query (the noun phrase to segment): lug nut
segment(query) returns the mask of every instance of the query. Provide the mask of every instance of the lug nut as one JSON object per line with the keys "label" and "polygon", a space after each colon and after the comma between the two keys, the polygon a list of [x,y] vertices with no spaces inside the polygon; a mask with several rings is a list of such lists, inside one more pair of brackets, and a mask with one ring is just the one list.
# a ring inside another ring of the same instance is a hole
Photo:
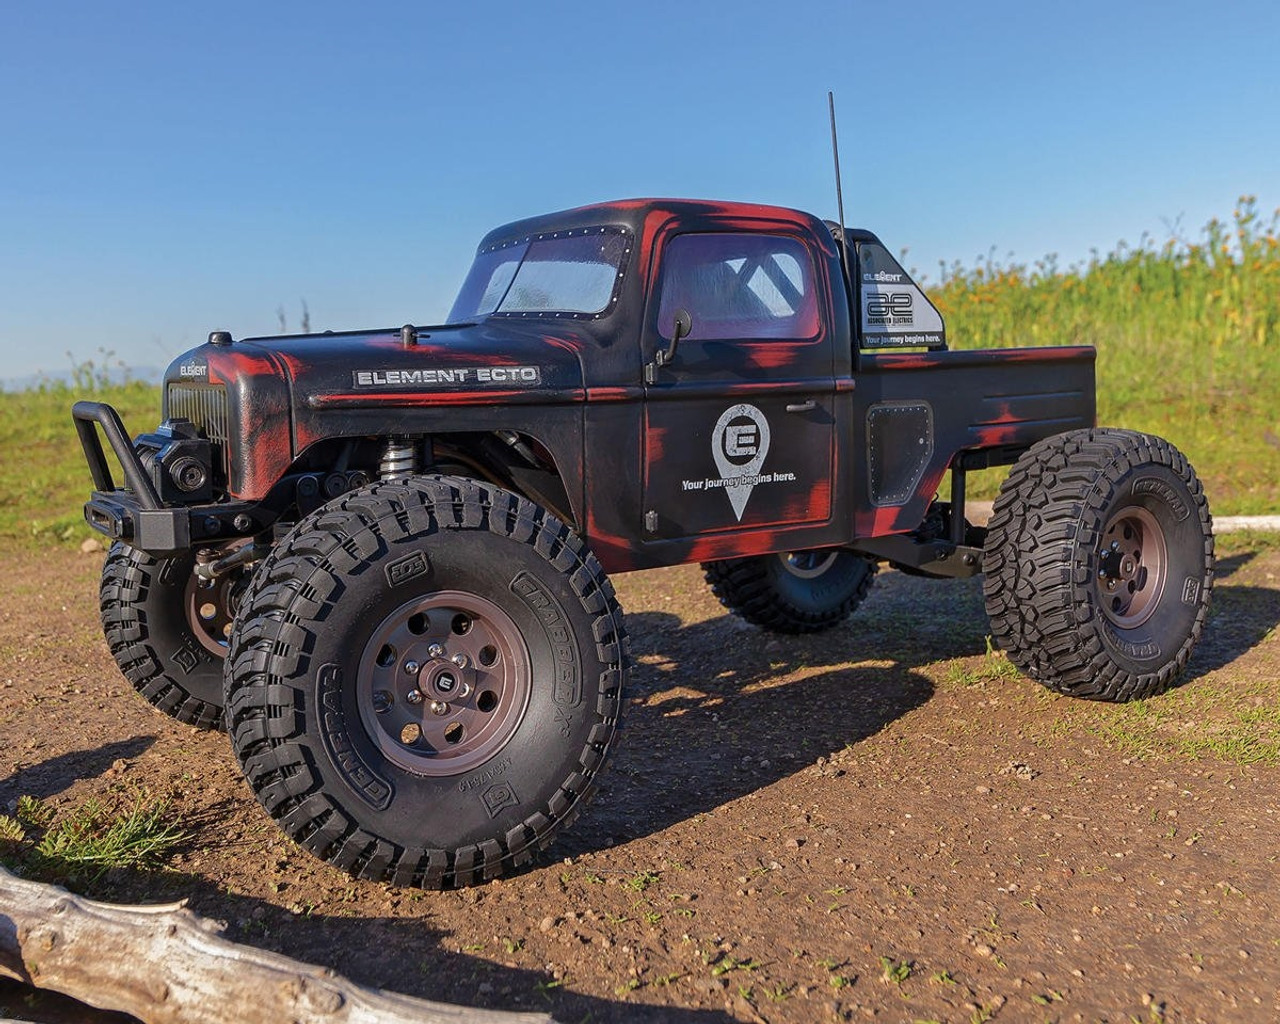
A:
{"label": "lug nut", "polygon": [[406,696],[408,703],[416,705],[422,703],[424,698],[422,693],[416,689],[411,689]]}
{"label": "lug nut", "polygon": [[437,716],[443,716],[449,714],[450,708],[448,703],[440,701],[433,701],[430,706],[432,713]]}
{"label": "lug nut", "polygon": [[450,659],[452,663],[459,668],[463,669],[467,668],[469,664],[469,660],[466,654],[462,653],[457,653]]}
{"label": "lug nut", "polygon": [[409,660],[405,664],[404,668],[406,672],[411,675],[416,675],[420,670],[420,666],[418,662],[413,660]]}
{"label": "lug nut", "polygon": [[428,649],[429,656],[434,659],[439,659],[444,657],[446,652],[443,646],[437,643],[432,643]]}

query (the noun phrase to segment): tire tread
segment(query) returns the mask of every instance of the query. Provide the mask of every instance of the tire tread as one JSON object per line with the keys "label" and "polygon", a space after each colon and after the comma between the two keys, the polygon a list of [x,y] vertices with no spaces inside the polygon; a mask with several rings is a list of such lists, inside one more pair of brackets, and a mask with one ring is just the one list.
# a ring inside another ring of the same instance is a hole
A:
{"label": "tire tread", "polygon": [[[489,880],[527,862],[576,816],[595,789],[595,779],[617,742],[622,706],[620,695],[627,671],[628,640],[614,590],[598,561],[567,526],[527,500],[495,487],[460,478],[423,476],[395,483],[380,483],[335,500],[298,526],[265,560],[244,594],[227,664],[227,715],[232,741],[248,782],[263,806],[295,840],[318,856],[366,879],[434,889],[458,887]],[[604,664],[590,737],[576,758],[577,764],[545,806],[502,835],[457,849],[408,848],[367,835],[324,789],[319,771],[302,752],[305,729],[303,683],[293,678],[329,608],[343,595],[343,583],[326,566],[357,572],[363,559],[393,540],[438,530],[479,529],[532,546],[564,575],[591,621],[597,650]]]}
{"label": "tire tread", "polygon": [[[1170,443],[1155,436],[1111,428],[1091,428],[1050,437],[1033,445],[1014,465],[999,492],[989,522],[984,558],[984,597],[993,637],[1016,667],[1055,692],[1103,701],[1125,701],[1151,696],[1166,690],[1183,670],[1204,626],[1212,577],[1213,540],[1208,506],[1200,483],[1186,458]],[[1134,673],[1117,664],[1106,652],[1095,627],[1101,612],[1075,597],[1089,582],[1088,571],[1074,555],[1097,544],[1111,487],[1128,472],[1147,463],[1166,466],[1182,480],[1192,497],[1193,511],[1206,537],[1204,559],[1206,585],[1197,616],[1177,651],[1154,673]]]}

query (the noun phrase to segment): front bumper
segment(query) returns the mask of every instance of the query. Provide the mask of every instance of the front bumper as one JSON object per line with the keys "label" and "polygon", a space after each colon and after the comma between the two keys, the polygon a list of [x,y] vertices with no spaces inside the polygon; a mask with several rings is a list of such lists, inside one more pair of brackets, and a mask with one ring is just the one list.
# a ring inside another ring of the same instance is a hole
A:
{"label": "front bumper", "polygon": [[[200,544],[220,542],[255,533],[261,528],[252,506],[242,502],[187,505],[163,503],[134,448],[115,409],[106,403],[83,401],[74,404],[71,414],[96,488],[83,510],[87,524],[103,535],[157,555],[175,554]],[[116,487],[99,434],[100,427],[123,471],[126,487]]]}

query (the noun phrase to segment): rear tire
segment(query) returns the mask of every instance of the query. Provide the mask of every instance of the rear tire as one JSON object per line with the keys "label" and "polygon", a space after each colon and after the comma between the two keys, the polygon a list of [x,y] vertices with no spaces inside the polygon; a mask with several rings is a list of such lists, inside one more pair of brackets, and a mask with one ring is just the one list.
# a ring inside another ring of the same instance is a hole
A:
{"label": "rear tire", "polygon": [[877,567],[874,561],[843,549],[814,549],[703,563],[704,577],[715,595],[727,609],[753,624],[772,631],[788,634],[812,633],[832,628],[845,621],[862,601],[870,589]]}
{"label": "rear tire", "polygon": [[1183,454],[1162,438],[1123,430],[1090,428],[1048,438],[1029,449],[1013,467],[995,503],[986,541],[984,595],[993,635],[1017,667],[1049,688],[1068,695],[1105,701],[1128,701],[1164,692],[1184,669],[1205,622],[1213,576],[1213,539],[1210,513],[1198,478]]}
{"label": "rear tire", "polygon": [[106,642],[122,673],[149,703],[178,721],[204,729],[223,729],[223,664],[226,646],[224,628],[231,620],[243,570],[237,570],[207,588],[199,587],[194,574],[195,555],[189,552],[162,559],[117,542],[110,547],[104,564],[100,590],[100,611]]}
{"label": "rear tire", "polygon": [[614,746],[627,667],[626,637],[620,608],[601,566],[577,536],[550,513],[504,490],[471,480],[433,476],[376,485],[339,497],[300,522],[256,572],[234,630],[226,683],[232,746],[259,801],[289,835],[315,855],[359,877],[431,889],[485,882],[531,860],[585,805]]}

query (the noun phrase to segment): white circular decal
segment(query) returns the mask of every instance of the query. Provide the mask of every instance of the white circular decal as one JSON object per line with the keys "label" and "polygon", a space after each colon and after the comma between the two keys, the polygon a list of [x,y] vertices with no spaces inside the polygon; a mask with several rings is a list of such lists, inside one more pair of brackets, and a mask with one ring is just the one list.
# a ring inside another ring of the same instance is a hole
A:
{"label": "white circular decal", "polygon": [[713,457],[737,519],[741,520],[745,507],[762,469],[770,444],[770,430],[768,421],[762,412],[753,405],[744,403],[730,407],[719,417],[712,435]]}

